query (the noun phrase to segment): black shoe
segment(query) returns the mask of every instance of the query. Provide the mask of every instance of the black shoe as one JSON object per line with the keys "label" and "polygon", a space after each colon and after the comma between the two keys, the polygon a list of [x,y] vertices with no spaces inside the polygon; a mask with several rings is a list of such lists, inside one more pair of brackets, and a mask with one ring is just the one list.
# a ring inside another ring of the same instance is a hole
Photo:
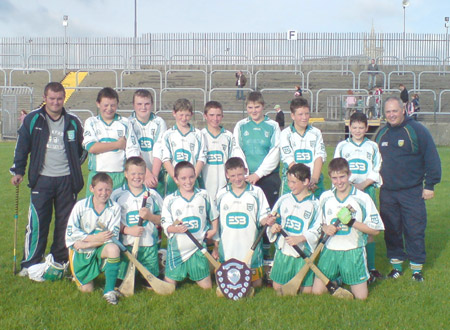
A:
{"label": "black shoe", "polygon": [[413,273],[412,278],[412,280],[414,280],[418,282],[423,282],[424,280],[424,278],[421,272],[415,272],[417,273]]}
{"label": "black shoe", "polygon": [[370,270],[369,272],[372,278],[373,276],[376,279],[382,279],[383,277],[383,275],[376,269],[372,269],[374,270]]}
{"label": "black shoe", "polygon": [[392,270],[387,276],[387,278],[396,279],[403,275],[403,272],[400,271],[396,269],[392,269]]}

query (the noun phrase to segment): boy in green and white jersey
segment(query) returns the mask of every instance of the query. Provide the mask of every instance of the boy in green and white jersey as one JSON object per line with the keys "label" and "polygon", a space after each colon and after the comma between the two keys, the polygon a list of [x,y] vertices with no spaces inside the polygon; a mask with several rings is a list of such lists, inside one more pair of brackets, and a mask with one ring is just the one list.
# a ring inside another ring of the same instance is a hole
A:
{"label": "boy in green and white jersey", "polygon": [[[319,202],[315,199],[314,195],[309,192],[308,188],[311,176],[309,167],[304,164],[295,164],[288,169],[287,176],[288,183],[291,193],[281,196],[275,205],[272,213],[276,212],[279,216],[277,223],[268,229],[268,235],[271,242],[276,241],[276,251],[270,277],[273,281],[273,288],[277,291],[285,284],[291,280],[306,263],[291,246],[297,245],[308,255],[314,250],[317,244],[320,228],[320,221],[317,221]],[[300,290],[303,293],[312,293],[313,277],[313,273],[309,271],[304,280]],[[282,227],[290,236],[285,238],[278,234]]]}
{"label": "boy in green and white jersey", "polygon": [[140,152],[134,132],[129,126],[129,120],[121,116],[116,113],[119,100],[117,92],[111,88],[107,87],[102,89],[98,94],[96,103],[100,113],[98,116],[88,118],[85,123],[83,139],[83,146],[88,152],[89,161],[88,165],[89,171],[86,195],[90,197],[91,193],[89,189],[92,178],[97,172],[105,172],[109,174],[113,180],[113,189],[120,187],[123,183],[124,179],[124,166],[126,159],[132,156],[139,156]]}
{"label": "boy in green and white jersey", "polygon": [[326,151],[322,136],[321,131],[309,124],[310,114],[310,108],[307,100],[301,97],[292,100],[290,105],[291,115],[293,123],[282,131],[280,137],[280,144],[281,160],[283,164],[283,181],[281,195],[290,192],[287,182],[287,170],[296,163],[302,163],[308,166],[311,170],[311,178],[309,186],[310,190],[314,191],[315,198],[319,198],[324,189],[323,176],[321,172],[323,164],[326,160]]}
{"label": "boy in green and white jersey", "polygon": [[174,179],[179,188],[175,192],[165,198],[162,211],[161,223],[165,233],[168,238],[165,281],[175,284],[180,281],[184,280],[187,276],[198,284],[202,289],[210,289],[212,286],[208,261],[202,253],[184,232],[189,230],[198,241],[205,246],[204,239],[211,239],[217,231],[217,223],[218,213],[213,199],[208,196],[206,190],[194,188],[196,178],[194,165],[186,161],[182,161],[177,164],[174,169]]}
{"label": "boy in green and white jersey", "polygon": [[117,304],[119,293],[114,290],[120,263],[120,251],[118,246],[112,242],[111,238],[119,239],[120,217],[121,207],[110,199],[113,184],[112,180],[108,174],[100,172],[93,177],[90,189],[94,195],[77,202],[70,215],[66,232],[66,244],[69,249],[70,268],[75,282],[82,292],[91,292],[95,289],[93,281],[101,272],[105,272],[106,281],[104,291],[104,297],[110,304]]}
{"label": "boy in green and white jersey", "polygon": [[222,106],[219,102],[213,101],[206,102],[204,113],[204,117],[208,126],[201,131],[204,137],[207,153],[206,163],[204,165],[202,171],[202,178],[205,184],[205,188],[210,196],[215,199],[217,192],[227,184],[227,180],[225,174],[225,162],[231,157],[232,147],[232,133],[220,126],[223,118],[223,111]]}
{"label": "boy in green and white jersey", "polygon": [[[243,160],[237,157],[232,157],[225,163],[226,171],[226,175],[230,183],[219,191],[217,195],[217,201],[219,213],[219,231],[214,238],[215,242],[215,248],[212,255],[223,262],[233,258],[243,261],[262,227],[266,224],[270,225],[275,222],[275,217],[270,215],[270,209],[267,201],[262,189],[245,181],[245,175],[248,173]],[[252,270],[252,286],[256,287],[261,286],[263,273],[263,253],[261,243],[256,248],[252,258],[250,267]]]}
{"label": "boy in green and white jersey", "polygon": [[[161,152],[154,156],[161,159],[167,172],[166,180],[165,196],[169,195],[177,189],[174,179],[174,168],[176,164],[182,161],[189,161],[195,168],[195,179],[197,180],[206,161],[206,148],[203,135],[200,130],[195,128],[189,123],[193,113],[193,108],[191,103],[186,99],[180,99],[175,102],[173,109],[173,113],[176,123],[173,127],[167,130],[163,135],[161,143]],[[202,182],[197,182],[197,186],[203,186]]]}
{"label": "boy in green and white jersey", "polygon": [[[328,172],[334,188],[323,193],[320,199],[320,205],[318,219],[321,223],[324,233],[331,236],[324,248],[317,266],[323,272],[325,276],[333,280],[340,276],[345,284],[349,285],[354,296],[358,299],[366,299],[368,295],[367,281],[369,277],[366,258],[365,247],[368,235],[376,235],[385,228],[376,207],[369,195],[354,187],[349,180],[351,174],[348,163],[344,158],[334,158],[328,166]],[[319,278],[315,278],[313,286],[313,294],[321,294],[327,292],[327,288]],[[337,221],[336,215],[342,223],[337,227],[333,225]],[[340,216],[345,210],[349,215]],[[350,214],[349,205],[353,210]]]}
{"label": "boy in green and white jersey", "polygon": [[134,132],[140,147],[140,153],[146,164],[145,183],[146,187],[157,189],[160,194],[164,192],[164,176],[161,170],[161,159],[154,156],[161,151],[160,144],[162,136],[167,129],[165,121],[160,117],[156,115],[152,112],[153,104],[153,97],[149,90],[140,89],[135,91],[133,98],[133,103],[134,113],[129,117],[130,125]]}
{"label": "boy in green and white jersey", "polygon": [[[157,227],[160,223],[160,216],[163,200],[155,190],[148,188],[143,184],[146,176],[146,163],[141,157],[130,157],[125,164],[125,177],[127,181],[121,188],[114,190],[111,196],[111,200],[118,203],[121,207],[121,240],[130,252],[136,239],[139,239],[139,248],[137,258],[153,275],[159,276],[158,253],[158,231]],[[119,272],[119,279],[124,279],[128,266],[129,260],[123,257]],[[143,208],[142,206],[143,198],[145,193],[149,195]],[[144,220],[142,226],[138,226],[139,216]]]}
{"label": "boy in green and white jersey", "polygon": [[[350,181],[357,189],[366,192],[372,199],[377,206],[376,193],[375,189],[382,185],[382,179],[380,173],[381,165],[382,161],[378,146],[375,142],[369,140],[365,136],[368,130],[368,123],[367,116],[363,113],[355,112],[350,118],[349,130],[352,136],[347,139],[340,142],[337,146],[334,154],[334,158],[340,157],[344,158],[348,161],[351,173]],[[369,235],[366,247],[368,267],[370,274],[369,284],[378,279],[383,278],[375,266],[375,242],[373,236]]]}

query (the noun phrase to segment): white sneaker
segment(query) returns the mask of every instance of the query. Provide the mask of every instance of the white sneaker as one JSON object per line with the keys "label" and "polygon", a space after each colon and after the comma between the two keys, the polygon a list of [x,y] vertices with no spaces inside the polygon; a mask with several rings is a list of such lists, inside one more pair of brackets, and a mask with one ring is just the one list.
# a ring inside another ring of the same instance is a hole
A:
{"label": "white sneaker", "polygon": [[119,294],[115,291],[109,291],[103,295],[103,297],[109,304],[116,305],[118,302],[118,298]]}
{"label": "white sneaker", "polygon": [[21,277],[27,277],[29,275],[28,270],[28,268],[22,268],[20,272],[17,275]]}

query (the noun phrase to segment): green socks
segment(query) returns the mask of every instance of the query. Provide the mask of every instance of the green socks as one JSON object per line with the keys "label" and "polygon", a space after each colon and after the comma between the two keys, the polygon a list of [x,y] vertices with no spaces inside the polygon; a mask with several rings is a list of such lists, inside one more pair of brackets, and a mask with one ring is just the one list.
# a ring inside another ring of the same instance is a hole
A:
{"label": "green socks", "polygon": [[117,277],[118,276],[120,261],[120,257],[116,257],[118,258],[107,258],[105,268],[105,276],[106,280],[105,283],[104,294],[111,291],[114,291]]}
{"label": "green socks", "polygon": [[390,263],[392,264],[393,268],[399,271],[400,272],[402,272],[402,265],[403,261],[398,259],[390,259]]}
{"label": "green socks", "polygon": [[367,265],[369,270],[374,270],[376,269],[375,264],[375,242],[369,242],[371,243],[367,243],[366,247],[367,259]]}
{"label": "green socks", "polygon": [[410,263],[410,267],[412,271],[413,275],[415,273],[420,273],[422,271],[423,265],[424,264],[418,264],[411,262]]}

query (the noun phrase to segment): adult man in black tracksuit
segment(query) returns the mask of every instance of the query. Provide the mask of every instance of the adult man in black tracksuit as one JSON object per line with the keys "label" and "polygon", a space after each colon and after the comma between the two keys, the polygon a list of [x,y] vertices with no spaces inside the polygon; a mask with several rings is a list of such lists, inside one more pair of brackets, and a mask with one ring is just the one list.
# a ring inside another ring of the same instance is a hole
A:
{"label": "adult man in black tracksuit", "polygon": [[82,146],[83,129],[81,123],[77,117],[67,113],[63,107],[65,96],[65,89],[60,83],[52,82],[45,87],[44,94],[45,105],[27,115],[19,129],[14,158],[14,163],[11,169],[13,176],[11,183],[17,186],[23,181],[28,155],[30,155],[30,162],[28,170],[29,187],[31,188],[31,199],[26,232],[24,253],[21,265],[22,270],[19,275],[24,276],[28,275],[28,267],[41,262],[45,252],[50,224],[54,206],[55,212],[55,226],[53,243],[50,250],[56,263],[66,263],[68,259],[68,251],[65,245],[65,234],[68,218],[77,198],[77,194],[83,187],[83,179],[81,169],[83,151]]}
{"label": "adult man in black tracksuit", "polygon": [[441,181],[441,163],[436,147],[430,133],[426,128],[411,117],[405,116],[402,99],[391,97],[386,100],[384,108],[387,124],[377,133],[376,140],[383,159],[380,173],[383,179],[383,184],[380,190],[380,214],[385,226],[385,239],[387,250],[387,255],[393,267],[388,277],[397,278],[402,275],[402,263],[405,259],[409,259],[413,280],[423,282],[422,267],[425,261],[425,231],[427,220],[425,201],[434,197],[434,186]]}

